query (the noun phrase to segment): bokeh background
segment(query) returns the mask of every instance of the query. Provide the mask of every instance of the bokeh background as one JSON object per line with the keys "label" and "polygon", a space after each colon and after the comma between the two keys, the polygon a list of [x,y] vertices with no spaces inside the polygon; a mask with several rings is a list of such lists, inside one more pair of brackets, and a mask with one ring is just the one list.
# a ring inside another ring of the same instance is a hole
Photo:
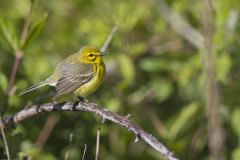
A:
{"label": "bokeh background", "polygon": [[[100,48],[113,27],[117,26],[118,30],[107,49],[109,55],[104,57],[107,68],[107,75],[103,84],[97,92],[88,97],[89,101],[97,103],[121,115],[131,114],[131,120],[156,137],[181,159],[200,160],[214,158],[220,156],[224,159],[240,160],[240,110],[239,106],[240,80],[239,68],[240,56],[240,41],[239,37],[240,29],[239,17],[240,11],[240,4],[238,0],[218,0],[212,1],[212,11],[207,8],[209,1],[205,0],[109,0],[104,1],[92,0],[38,0],[34,1],[26,0],[0,0],[0,107],[2,116],[13,114],[21,110],[27,105],[51,102],[51,94],[54,88],[46,87],[20,97],[16,95],[22,90],[45,79],[53,72],[56,64],[85,45],[93,45]],[[97,129],[101,127],[100,159],[109,160],[138,159],[138,160],[163,159],[162,156],[142,141],[134,142],[135,136],[123,128],[110,122],[101,123],[101,118],[89,113],[56,112],[42,114],[28,119],[11,127],[6,128],[5,132],[11,156],[16,159],[23,157],[51,160],[64,159],[68,151],[68,159],[82,159],[85,143],[87,146],[85,159],[94,159],[95,154]],[[219,102],[216,106],[217,114],[215,118],[219,121],[223,142],[219,148],[224,149],[215,155],[211,149],[209,138],[212,117],[208,115],[209,107],[209,96],[214,97],[207,88],[209,75],[205,73],[207,47],[202,47],[202,39],[205,35],[212,40],[211,48],[214,59],[209,63],[216,68],[216,83],[218,88]],[[16,59],[20,60],[13,85],[9,85],[13,66]],[[0,147],[0,159],[6,158],[4,146],[1,138]],[[22,36],[24,25],[29,20],[27,35]],[[71,95],[57,99],[60,101],[72,101]],[[205,20],[210,18],[210,22]]]}

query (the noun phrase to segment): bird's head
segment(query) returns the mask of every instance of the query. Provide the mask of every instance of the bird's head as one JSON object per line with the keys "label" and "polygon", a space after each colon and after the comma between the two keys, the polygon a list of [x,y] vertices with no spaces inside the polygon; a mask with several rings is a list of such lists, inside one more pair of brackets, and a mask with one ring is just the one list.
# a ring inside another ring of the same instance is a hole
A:
{"label": "bird's head", "polygon": [[89,46],[84,46],[86,47],[82,47],[78,53],[79,53],[79,61],[83,63],[92,64],[96,64],[102,62],[102,56],[105,55],[106,55],[106,53],[102,53],[97,47]]}

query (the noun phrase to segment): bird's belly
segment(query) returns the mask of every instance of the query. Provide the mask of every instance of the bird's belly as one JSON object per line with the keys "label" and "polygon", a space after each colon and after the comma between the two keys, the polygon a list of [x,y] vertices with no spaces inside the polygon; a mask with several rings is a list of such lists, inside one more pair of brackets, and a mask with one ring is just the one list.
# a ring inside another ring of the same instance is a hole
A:
{"label": "bird's belly", "polygon": [[105,71],[103,70],[104,71],[100,71],[98,75],[97,75],[91,80],[74,91],[73,93],[77,96],[85,97],[96,91],[102,83],[103,79],[104,79]]}

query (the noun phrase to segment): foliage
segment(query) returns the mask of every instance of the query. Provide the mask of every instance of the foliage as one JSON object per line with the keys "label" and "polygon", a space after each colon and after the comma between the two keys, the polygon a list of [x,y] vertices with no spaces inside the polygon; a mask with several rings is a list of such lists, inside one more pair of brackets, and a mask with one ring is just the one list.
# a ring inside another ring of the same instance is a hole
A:
{"label": "foliage", "polygon": [[[60,60],[81,48],[82,45],[90,44],[99,47],[103,44],[112,27],[116,25],[118,30],[107,50],[110,54],[104,58],[108,72],[103,86],[94,94],[88,97],[89,101],[93,101],[107,107],[111,110],[123,115],[131,114],[132,121],[138,124],[166,144],[181,159],[208,159],[206,108],[205,97],[206,93],[202,67],[201,52],[177,34],[161,16],[158,11],[158,6],[152,1],[124,0],[120,1],[112,0],[102,1],[68,0],[34,1],[28,34],[25,41],[21,44],[21,32],[32,1],[28,0],[12,0],[6,1],[0,0],[0,108],[8,106],[6,114],[13,114],[29,103],[40,104],[51,100],[52,87],[46,87],[20,97],[16,94],[20,91],[44,79],[52,73],[56,65]],[[44,126],[52,122],[52,114],[44,114],[27,120],[15,126],[5,129],[9,146],[11,157],[16,158],[27,156],[37,159],[64,159],[66,152],[69,152],[69,159],[81,159],[84,149],[84,144],[88,144],[85,159],[93,159],[95,154],[97,128],[101,127],[100,160],[135,159],[141,160],[150,159],[161,159],[162,157],[141,141],[134,143],[135,136],[109,122],[101,124],[101,118],[85,113],[59,113],[53,113],[58,117],[52,131],[45,144],[37,145],[42,142],[39,136],[44,133]],[[226,152],[229,159],[237,160],[240,156],[240,115],[238,95],[240,90],[239,75],[240,50],[239,41],[240,26],[238,22],[240,10],[239,0],[230,0],[228,1],[215,1],[214,5],[215,11],[215,18],[214,51],[216,55],[216,66],[221,98],[221,110],[226,137]],[[201,1],[183,0],[167,1],[168,5],[185,19],[201,33]],[[19,48],[23,53],[12,93],[7,93],[12,67],[15,58],[14,54]],[[5,158],[3,141],[0,141],[0,157]],[[58,98],[58,101],[72,100],[70,96]],[[69,143],[69,135],[73,133],[73,141]],[[6,96],[6,103],[3,103]]]}

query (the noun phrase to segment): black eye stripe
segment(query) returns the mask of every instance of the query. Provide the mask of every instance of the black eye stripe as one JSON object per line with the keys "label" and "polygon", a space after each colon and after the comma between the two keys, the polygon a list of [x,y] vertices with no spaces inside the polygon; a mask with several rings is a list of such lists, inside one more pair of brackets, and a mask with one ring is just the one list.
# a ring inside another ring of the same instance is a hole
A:
{"label": "black eye stripe", "polygon": [[91,58],[93,59],[90,61],[95,61],[97,57],[95,56]]}

